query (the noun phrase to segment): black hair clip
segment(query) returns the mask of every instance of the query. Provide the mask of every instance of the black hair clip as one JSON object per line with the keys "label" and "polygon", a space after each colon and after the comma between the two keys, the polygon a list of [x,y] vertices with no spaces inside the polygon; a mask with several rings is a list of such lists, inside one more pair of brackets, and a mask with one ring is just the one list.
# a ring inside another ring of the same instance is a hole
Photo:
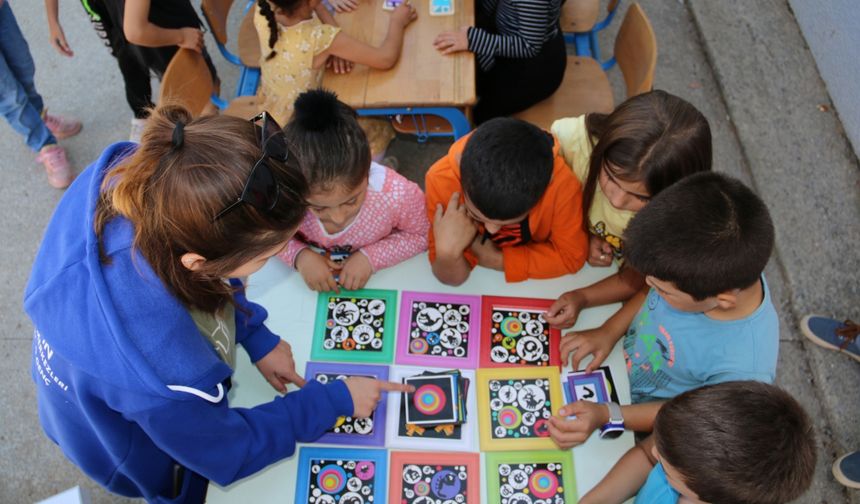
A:
{"label": "black hair clip", "polygon": [[179,149],[183,146],[184,142],[184,129],[185,125],[182,121],[177,121],[174,128],[172,136],[172,150],[175,151]]}

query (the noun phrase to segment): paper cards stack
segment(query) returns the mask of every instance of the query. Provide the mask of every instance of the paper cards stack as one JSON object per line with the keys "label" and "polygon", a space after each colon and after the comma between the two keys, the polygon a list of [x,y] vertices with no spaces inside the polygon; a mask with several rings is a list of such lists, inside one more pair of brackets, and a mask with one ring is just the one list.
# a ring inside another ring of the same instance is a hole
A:
{"label": "paper cards stack", "polygon": [[415,391],[405,394],[406,424],[427,426],[448,425],[459,425],[465,423],[467,418],[467,410],[465,404],[469,384],[469,380],[463,376],[458,369],[436,373],[427,372],[404,379],[404,383],[415,387]]}

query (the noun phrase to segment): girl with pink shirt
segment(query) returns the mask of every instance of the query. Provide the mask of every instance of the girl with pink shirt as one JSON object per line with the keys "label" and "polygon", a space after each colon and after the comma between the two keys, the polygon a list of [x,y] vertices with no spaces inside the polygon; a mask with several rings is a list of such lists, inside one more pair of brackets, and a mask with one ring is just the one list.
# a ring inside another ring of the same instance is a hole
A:
{"label": "girl with pink shirt", "polygon": [[365,134],[358,124],[355,111],[338,99],[334,93],[320,89],[301,93],[294,103],[294,114],[284,130],[311,189],[307,199],[309,208],[294,237],[280,255],[281,259],[299,271],[308,287],[316,291],[339,291],[339,286],[351,290],[363,288],[374,272],[401,262],[426,250],[429,228],[423,193],[417,185],[391,169],[371,161],[370,149]]}

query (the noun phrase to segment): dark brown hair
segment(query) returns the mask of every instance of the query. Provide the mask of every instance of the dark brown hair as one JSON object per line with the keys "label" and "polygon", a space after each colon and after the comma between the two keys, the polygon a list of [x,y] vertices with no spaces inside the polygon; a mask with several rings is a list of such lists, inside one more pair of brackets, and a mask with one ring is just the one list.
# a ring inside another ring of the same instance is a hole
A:
{"label": "dark brown hair", "polygon": [[655,421],[654,433],[658,452],[663,459],[680,473],[686,485],[703,501],[714,504],[779,504],[794,500],[804,493],[811,483],[816,462],[815,436],[811,420],[798,402],[789,394],[776,386],[754,381],[735,381],[706,386],[686,392],[668,401],[660,410]]}
{"label": "dark brown hair", "polygon": [[[710,128],[707,119],[691,104],[680,98],[659,89],[627,99],[610,114],[591,113],[586,116],[586,129],[591,139],[596,139],[590,159],[588,172],[583,189],[583,203],[584,215],[588,215],[593,202],[600,172],[605,166],[615,178],[628,182],[643,182],[650,196],[655,196],[662,190],[684,177],[696,172],[712,170],[712,141]],[[584,227],[588,231],[589,219],[583,219]]]}
{"label": "dark brown hair", "polygon": [[700,301],[734,289],[744,289],[758,282],[772,252],[774,241],[774,228],[766,205],[754,192],[738,180],[717,172],[703,172],[686,177],[661,193],[633,217],[624,232],[625,256],[628,263],[639,272],[674,284],[678,289]]}
{"label": "dark brown hair", "polygon": [[329,190],[338,184],[352,190],[368,179],[371,162],[371,152],[366,134],[358,124],[356,111],[338,99],[335,93],[324,89],[314,89],[299,94],[294,103],[294,114],[283,129],[292,150],[300,161],[302,171],[312,191]]}
{"label": "dark brown hair", "polygon": [[[128,219],[134,227],[134,246],[164,284],[185,306],[213,313],[232,300],[233,289],[222,280],[227,274],[286,240],[300,222],[306,210],[307,183],[292,161],[284,163],[269,158],[267,163],[279,188],[278,202],[271,211],[262,212],[245,203],[213,222],[214,215],[239,197],[251,170],[262,154],[259,142],[259,128],[247,120],[226,116],[205,116],[193,120],[186,109],[176,106],[163,106],[152,111],[140,145],[133,154],[108,171],[104,179],[101,196],[97,206],[94,225],[101,244],[103,231],[110,220],[118,216]],[[199,254],[207,259],[197,271],[191,271],[181,264],[180,257],[188,251]],[[184,124],[180,146],[174,143],[174,133],[179,123]]]}
{"label": "dark brown hair", "polygon": [[269,2],[270,2],[280,9],[284,11],[287,15],[291,15],[298,7],[306,2],[306,0],[258,0],[257,3],[261,13],[267,20],[269,31],[269,38],[268,42],[270,49],[270,53],[266,56],[266,60],[271,60],[276,54],[274,47],[278,39],[279,27],[275,17],[275,13]]}

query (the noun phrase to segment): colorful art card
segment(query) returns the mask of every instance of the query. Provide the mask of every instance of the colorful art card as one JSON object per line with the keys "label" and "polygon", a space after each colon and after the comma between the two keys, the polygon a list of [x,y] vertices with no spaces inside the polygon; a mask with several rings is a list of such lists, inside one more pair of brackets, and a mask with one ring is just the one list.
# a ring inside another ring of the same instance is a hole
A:
{"label": "colorful art card", "polygon": [[415,386],[415,391],[405,394],[405,414],[407,423],[415,425],[426,425],[455,424],[462,423],[462,413],[460,409],[459,373],[455,374],[422,375],[406,378],[405,384]]}
{"label": "colorful art card", "polygon": [[480,367],[540,366],[538,367],[560,366],[560,330],[551,328],[543,315],[555,300],[486,296],[482,296],[482,326]]}
{"label": "colorful art card", "polygon": [[314,339],[311,355],[312,360],[327,360],[356,362],[391,363],[395,337],[394,328],[396,316],[396,290],[363,290],[320,293],[318,297]]}
{"label": "colorful art card", "polygon": [[465,369],[474,369],[478,365],[480,322],[480,296],[470,296],[412,292],[404,291],[401,297],[401,307],[397,351],[395,359],[398,364],[406,364]]}
{"label": "colorful art card", "polygon": [[404,1],[402,0],[383,0],[383,3],[382,8],[385,10],[390,11],[395,10],[393,9]]}
{"label": "colorful art card", "polygon": [[549,436],[549,418],[562,407],[562,397],[559,371],[556,367],[536,368],[478,369],[476,389],[477,387],[480,442],[481,451],[488,451],[558,449]]}
{"label": "colorful art card", "polygon": [[568,402],[574,402],[579,400],[583,400],[598,403],[614,402],[617,404],[619,401],[609,366],[603,366],[591,372],[581,371],[568,373],[565,377],[565,395]]}
{"label": "colorful art card", "polygon": [[300,451],[295,502],[315,504],[347,504],[384,503],[387,485],[387,451],[381,450],[334,448],[302,447]]}
{"label": "colorful art card", "polygon": [[430,0],[429,5],[429,14],[432,16],[443,16],[450,15],[454,14],[454,0]]}
{"label": "colorful art card", "polygon": [[488,504],[576,504],[578,493],[576,488],[572,451],[549,451],[487,453],[485,458]]}
{"label": "colorful art card", "polygon": [[480,503],[480,454],[430,452],[391,452],[389,502],[393,504],[434,504],[438,503],[475,504]]}
{"label": "colorful art card", "polygon": [[[465,418],[463,423],[449,423],[430,425],[421,425],[408,422],[406,417],[408,403],[407,394],[391,394],[388,401],[385,439],[386,447],[423,450],[477,451],[476,435],[477,423],[477,405],[475,393],[475,372],[471,370],[460,370],[461,380],[465,383],[461,393]],[[388,377],[391,381],[405,383],[407,379],[420,376],[426,373],[442,373],[451,370],[393,366]]]}
{"label": "colorful art card", "polygon": [[[362,419],[350,417],[340,417],[336,425],[320,438],[319,442],[325,443],[373,446],[383,446],[386,416],[386,410],[388,394],[383,394],[379,403],[371,417]],[[366,377],[382,380],[388,380],[388,366],[360,365],[308,362],[305,369],[305,380],[315,380],[325,383],[354,376]]]}

